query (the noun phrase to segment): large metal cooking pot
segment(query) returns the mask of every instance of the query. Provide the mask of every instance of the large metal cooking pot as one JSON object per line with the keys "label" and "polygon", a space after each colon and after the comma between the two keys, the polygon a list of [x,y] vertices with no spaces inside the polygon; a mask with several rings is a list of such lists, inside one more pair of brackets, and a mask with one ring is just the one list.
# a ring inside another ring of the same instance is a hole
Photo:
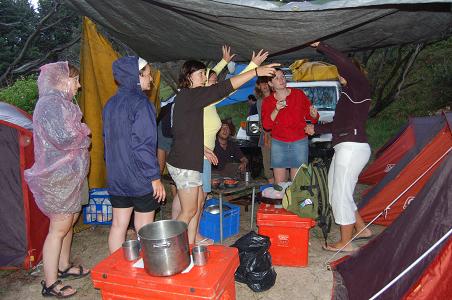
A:
{"label": "large metal cooking pot", "polygon": [[182,272],[190,263],[190,257],[187,230],[187,226],[184,222],[173,220],[164,220],[148,224],[142,227],[138,232],[143,251],[144,266],[147,273],[153,276],[169,276]]}

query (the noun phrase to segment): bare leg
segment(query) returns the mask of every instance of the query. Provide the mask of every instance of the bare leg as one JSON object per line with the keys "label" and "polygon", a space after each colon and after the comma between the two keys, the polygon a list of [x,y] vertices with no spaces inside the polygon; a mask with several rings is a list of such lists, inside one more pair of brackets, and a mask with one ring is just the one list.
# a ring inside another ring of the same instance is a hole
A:
{"label": "bare leg", "polygon": [[197,231],[195,241],[197,242],[204,241],[208,244],[213,244],[214,242],[214,241],[210,239],[206,240],[206,238],[199,233],[199,225],[200,219],[202,214],[205,201],[208,193],[204,192],[202,192],[203,196],[202,201],[201,203],[198,203],[198,211],[195,217],[197,218]]}
{"label": "bare leg", "polygon": [[172,204],[171,212],[172,218],[173,220],[177,218],[179,215],[181,211],[181,205],[179,197],[176,191],[176,194],[173,199]]}
{"label": "bare leg", "polygon": [[72,240],[73,232],[73,226],[77,220],[79,215],[79,213],[73,214],[73,215],[71,228],[63,239],[62,246],[59,259],[59,270],[65,270],[70,264],[70,253]]}
{"label": "bare leg", "polygon": [[[351,240],[353,233],[353,231],[355,224],[350,224],[348,225],[340,225],[341,239],[337,242],[333,244],[330,245],[330,247],[333,247],[338,249],[344,246],[345,244]],[[353,246],[350,244],[344,248],[345,251],[349,251],[353,250]]]}
{"label": "bare leg", "polygon": [[171,184],[170,187],[171,193],[173,198],[177,196],[177,189],[175,185]]}
{"label": "bare leg", "polygon": [[[70,258],[71,248],[73,233],[73,227],[76,222],[77,222],[79,215],[79,213],[75,213],[74,215],[73,213],[73,219],[72,224],[70,229],[66,235],[63,239],[62,246],[59,259],[58,269],[62,271],[67,270],[71,263],[70,262]],[[80,270],[78,266],[76,266],[67,271],[70,274],[79,274]],[[89,273],[90,270],[84,267],[83,268],[83,273],[85,274]]]}
{"label": "bare leg", "polygon": [[202,212],[203,204],[204,206],[205,196],[207,194],[202,191],[202,186],[199,187],[197,202],[197,211],[195,215],[191,220],[189,224],[188,230],[190,231],[194,231],[195,232],[195,236],[194,243],[196,240],[196,236],[199,235],[198,230],[200,217]]}
{"label": "bare leg", "polygon": [[155,211],[147,212],[148,213],[143,213],[135,211],[134,217],[134,221],[135,229],[136,233],[145,225],[153,222],[154,220],[155,215]]}
{"label": "bare leg", "polygon": [[[178,194],[180,201],[181,207],[181,211],[176,220],[182,221],[189,225],[192,218],[196,215],[198,208],[198,193],[202,193],[201,188],[200,186],[194,187],[183,189],[178,189]],[[193,244],[195,240],[196,230],[195,226],[189,226],[188,231],[189,244]]]}
{"label": "bare leg", "polygon": [[[365,226],[365,224],[363,220],[359,214],[358,211],[355,211],[356,222],[354,225],[356,232],[355,234],[361,231]],[[357,237],[370,237],[374,234],[372,232],[369,228],[367,228]]]}
{"label": "bare leg", "polygon": [[[59,220],[51,219],[50,222],[49,231],[43,246],[43,257],[44,273],[46,285],[48,287],[57,281],[58,264],[60,259],[60,255],[62,248],[63,240],[68,233],[71,229],[72,231],[73,217],[66,217],[68,218],[58,219]],[[62,294],[67,295],[73,294],[77,291],[74,289],[66,289]],[[55,288],[56,292],[63,287],[63,285],[60,285]]]}
{"label": "bare leg", "polygon": [[127,230],[130,220],[133,209],[133,206],[128,208],[113,208],[113,216],[112,225],[109,233],[108,242],[109,246],[110,254],[114,252],[120,248],[125,240]]}
{"label": "bare leg", "polygon": [[276,184],[278,184],[287,180],[286,173],[286,169],[284,168],[275,168],[273,169],[274,175],[274,179]]}
{"label": "bare leg", "polygon": [[264,175],[267,179],[269,183],[273,183],[274,181],[273,175],[273,171],[271,168],[271,147],[269,146],[263,146],[261,149],[262,155],[262,159],[264,171]]}

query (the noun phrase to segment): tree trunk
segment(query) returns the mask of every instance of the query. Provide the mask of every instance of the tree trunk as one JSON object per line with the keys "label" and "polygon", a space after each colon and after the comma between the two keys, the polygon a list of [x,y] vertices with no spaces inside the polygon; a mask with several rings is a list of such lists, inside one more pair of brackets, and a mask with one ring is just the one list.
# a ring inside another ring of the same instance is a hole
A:
{"label": "tree trunk", "polygon": [[[404,47],[402,46],[397,48],[397,56],[396,60],[393,64],[388,76],[384,78],[379,77],[384,72],[384,67],[387,62],[388,50],[385,51],[381,59],[377,64],[378,68],[374,82],[372,94],[375,103],[369,113],[369,117],[375,117],[387,107],[400,97],[400,92],[408,86],[412,86],[418,82],[406,84],[406,79],[420,52],[425,48],[425,44],[421,43],[404,54]],[[385,79],[381,85],[379,79]]]}

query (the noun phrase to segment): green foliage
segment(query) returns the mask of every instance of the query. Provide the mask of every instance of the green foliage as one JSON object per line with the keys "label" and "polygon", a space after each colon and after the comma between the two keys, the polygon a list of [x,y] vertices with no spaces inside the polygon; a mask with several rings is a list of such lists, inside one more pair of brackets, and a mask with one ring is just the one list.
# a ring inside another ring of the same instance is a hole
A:
{"label": "green foliage", "polygon": [[230,105],[224,106],[217,108],[218,113],[220,117],[223,121],[223,119],[231,118],[233,123],[237,130],[240,126],[240,122],[245,121],[246,121],[247,116],[248,112],[248,107],[247,102],[241,102],[241,103]]}
{"label": "green foliage", "polygon": [[[45,24],[51,24],[57,21],[62,20],[57,26],[46,29],[40,35],[39,40],[35,43],[41,53],[46,53],[48,50],[69,42],[77,35],[81,32],[81,20],[77,13],[67,7],[64,4],[58,8],[58,12]],[[39,0],[38,16],[41,18],[47,14],[53,6],[53,0]],[[59,59],[56,53],[55,56],[51,58],[51,61],[55,61]]]}
{"label": "green foliage", "polygon": [[[22,74],[29,74],[35,70],[40,65],[47,63],[65,59],[65,57],[60,57],[62,50],[53,51],[75,39],[80,33],[81,22],[80,18],[75,11],[69,9],[62,0],[40,0],[38,10],[34,9],[28,0],[2,0],[0,3],[0,50],[0,76],[5,73],[9,75],[2,79],[2,84],[7,84],[12,82]],[[62,3],[53,15],[44,22],[39,32],[36,32],[39,22],[52,11],[53,11],[56,3]],[[19,57],[24,48],[25,55],[18,61],[14,64],[15,59]],[[13,63],[12,69],[16,71],[12,73],[6,72],[9,66]],[[26,46],[27,39],[34,35],[32,42]],[[38,60],[45,58],[42,62]]]}
{"label": "green foliage", "polygon": [[433,115],[440,109],[452,106],[452,38],[448,39],[428,46],[422,51],[417,59],[415,64],[407,79],[407,83],[416,83],[401,92],[400,97],[375,117],[368,120],[367,125],[367,131],[371,148],[376,150],[387,142],[387,140],[399,131],[401,126],[407,123],[410,117]]}
{"label": "green foliage", "polygon": [[160,98],[161,100],[165,100],[174,94],[174,93],[170,86],[165,84],[165,83],[162,79],[160,86]]}
{"label": "green foliage", "polygon": [[6,102],[16,106],[29,113],[33,113],[34,108],[38,97],[38,91],[37,84],[35,76],[29,76],[29,77],[18,79],[13,85],[0,90],[0,101]]}
{"label": "green foliage", "polygon": [[368,119],[366,133],[367,131],[370,146],[374,150],[378,150],[382,146],[393,136],[400,130],[400,127],[404,125],[408,121],[404,118],[395,118],[379,117]]}
{"label": "green foliage", "polygon": [[[2,0],[0,3],[0,22],[6,24],[11,24],[7,26],[0,26],[0,52],[0,74],[4,72],[8,66],[14,59],[23,47],[27,37],[34,31],[34,24],[36,24],[38,20],[36,13],[30,5],[28,0]],[[24,59],[32,59],[36,54],[36,48],[32,47],[25,57]]]}

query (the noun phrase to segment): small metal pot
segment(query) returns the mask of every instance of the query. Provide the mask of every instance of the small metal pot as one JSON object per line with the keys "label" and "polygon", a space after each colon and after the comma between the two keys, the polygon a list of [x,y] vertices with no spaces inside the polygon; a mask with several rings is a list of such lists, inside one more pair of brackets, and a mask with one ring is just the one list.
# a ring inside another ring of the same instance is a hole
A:
{"label": "small metal pot", "polygon": [[148,224],[142,227],[138,233],[143,251],[144,266],[147,273],[153,276],[169,276],[182,272],[190,263],[190,256],[187,229],[187,225],[183,222],[174,220],[164,220]]}

